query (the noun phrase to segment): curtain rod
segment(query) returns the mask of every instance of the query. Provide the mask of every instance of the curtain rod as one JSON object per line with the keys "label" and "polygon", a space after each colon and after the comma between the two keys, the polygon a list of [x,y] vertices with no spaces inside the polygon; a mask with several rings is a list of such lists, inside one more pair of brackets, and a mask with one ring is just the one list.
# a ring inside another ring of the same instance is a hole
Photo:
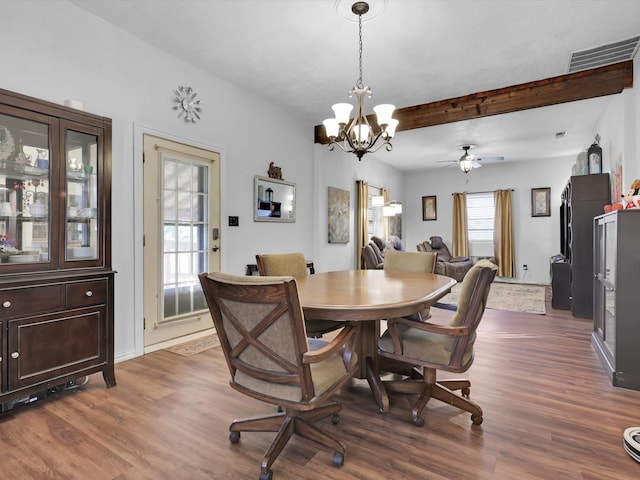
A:
{"label": "curtain rod", "polygon": [[[469,192],[455,192],[450,195],[454,195],[458,193],[479,194],[482,193],[494,193],[496,190],[492,191],[487,191]],[[512,188],[507,190],[514,191],[514,189]]]}

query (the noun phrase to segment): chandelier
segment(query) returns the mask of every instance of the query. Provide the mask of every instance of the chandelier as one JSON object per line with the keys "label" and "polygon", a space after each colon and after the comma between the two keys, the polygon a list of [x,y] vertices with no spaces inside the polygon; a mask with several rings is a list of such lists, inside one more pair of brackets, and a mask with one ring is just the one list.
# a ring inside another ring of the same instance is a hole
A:
{"label": "chandelier", "polygon": [[362,53],[363,49],[362,34],[362,16],[369,11],[368,3],[360,1],[353,4],[351,9],[354,14],[358,16],[359,34],[359,77],[354,88],[349,93],[350,99],[355,95],[357,100],[356,113],[354,117],[350,122],[350,114],[354,106],[348,103],[338,103],[331,106],[336,117],[322,121],[325,128],[326,134],[330,141],[328,148],[332,151],[336,145],[345,152],[355,154],[360,162],[364,154],[375,152],[384,146],[388,152],[392,150],[391,139],[394,135],[399,120],[391,118],[396,106],[389,104],[382,104],[374,107],[380,131],[374,131],[367,119],[364,106],[365,97],[372,98],[372,92],[368,86],[364,86],[362,76]]}

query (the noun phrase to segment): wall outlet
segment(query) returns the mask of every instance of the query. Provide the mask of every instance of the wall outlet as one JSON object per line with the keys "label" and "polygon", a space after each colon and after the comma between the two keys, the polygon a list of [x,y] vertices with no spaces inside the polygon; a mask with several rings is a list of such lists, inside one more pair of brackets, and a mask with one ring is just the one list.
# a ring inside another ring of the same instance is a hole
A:
{"label": "wall outlet", "polygon": [[228,218],[228,222],[229,226],[239,226],[239,217],[237,216],[229,216]]}
{"label": "wall outlet", "polygon": [[523,270],[526,270],[524,271],[528,270],[528,265],[524,264],[523,265]]}

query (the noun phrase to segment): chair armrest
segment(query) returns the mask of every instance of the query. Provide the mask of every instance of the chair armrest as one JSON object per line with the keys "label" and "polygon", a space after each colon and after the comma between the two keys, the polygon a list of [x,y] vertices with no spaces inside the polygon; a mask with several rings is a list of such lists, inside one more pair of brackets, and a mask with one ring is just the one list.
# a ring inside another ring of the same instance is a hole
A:
{"label": "chair armrest", "polygon": [[398,324],[403,324],[416,329],[433,333],[451,336],[463,336],[468,334],[468,327],[460,326],[452,327],[447,325],[443,325],[426,322],[418,322],[404,318],[387,319],[387,328],[391,337],[395,354],[403,355],[403,343],[397,328]]}
{"label": "chair armrest", "polygon": [[346,353],[351,353],[353,349],[353,345],[356,332],[355,327],[351,325],[346,325],[333,340],[322,347],[316,350],[305,352],[302,359],[304,364],[311,364],[323,361],[330,357],[344,348]]}
{"label": "chair armrest", "polygon": [[[389,319],[387,321],[388,327],[395,327],[396,324],[403,324],[416,329],[433,333],[452,336],[463,336],[468,335],[469,330],[467,326],[452,326],[432,323],[430,322],[419,322],[401,317]],[[390,330],[392,335],[394,332]]]}

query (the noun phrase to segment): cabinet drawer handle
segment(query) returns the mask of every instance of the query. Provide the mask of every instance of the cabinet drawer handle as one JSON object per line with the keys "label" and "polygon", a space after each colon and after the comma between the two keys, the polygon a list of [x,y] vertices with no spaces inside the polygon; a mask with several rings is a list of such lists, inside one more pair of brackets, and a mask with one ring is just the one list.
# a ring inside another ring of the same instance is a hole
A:
{"label": "cabinet drawer handle", "polygon": [[19,356],[19,352],[13,352],[12,351],[11,356],[13,359],[17,359]]}
{"label": "cabinet drawer handle", "polygon": [[89,290],[90,291],[86,291],[85,294],[85,296],[90,297],[93,295],[93,292]]}
{"label": "cabinet drawer handle", "polygon": [[10,301],[7,301],[3,302],[2,306],[5,308],[9,308],[11,306],[11,302]]}

